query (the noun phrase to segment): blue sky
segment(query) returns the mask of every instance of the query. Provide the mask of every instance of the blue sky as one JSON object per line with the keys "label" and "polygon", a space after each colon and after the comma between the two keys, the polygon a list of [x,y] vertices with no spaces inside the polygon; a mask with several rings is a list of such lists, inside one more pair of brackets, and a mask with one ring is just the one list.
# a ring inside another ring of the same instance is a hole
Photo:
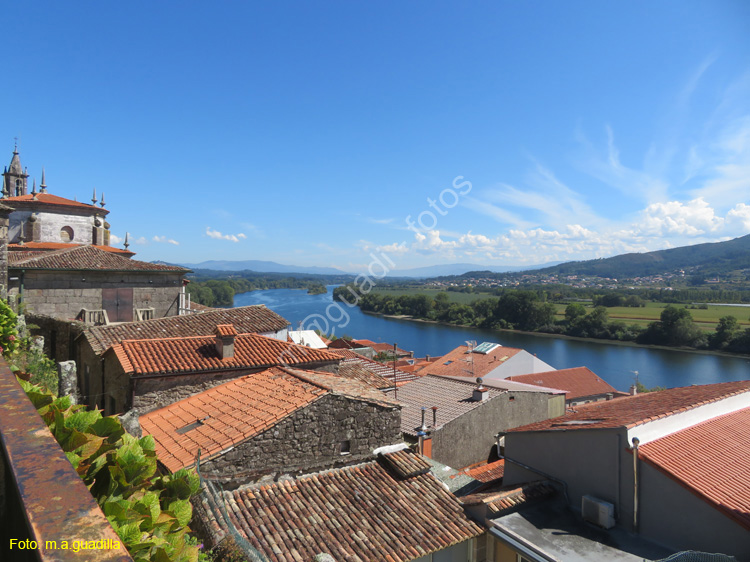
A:
{"label": "blue sky", "polygon": [[16,135],[23,165],[39,180],[44,165],[50,193],[88,201],[94,188],[105,195],[113,234],[121,240],[127,231],[138,259],[190,263],[211,259],[255,259],[364,271],[374,253],[386,253],[398,269],[443,263],[466,262],[490,265],[520,265],[593,258],[732,238],[750,233],[750,3],[744,1],[566,2],[428,2],[17,2],[6,6],[2,136],[8,163]]}

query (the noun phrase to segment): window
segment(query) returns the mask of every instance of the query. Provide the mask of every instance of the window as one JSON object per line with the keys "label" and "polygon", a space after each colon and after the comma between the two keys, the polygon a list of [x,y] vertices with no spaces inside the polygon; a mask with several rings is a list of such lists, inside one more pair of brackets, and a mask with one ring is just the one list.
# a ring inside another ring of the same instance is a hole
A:
{"label": "window", "polygon": [[74,232],[72,228],[68,226],[64,226],[60,231],[60,237],[61,241],[66,243],[74,241]]}
{"label": "window", "polygon": [[340,441],[340,454],[343,455],[347,455],[351,453],[351,444],[350,440]]}

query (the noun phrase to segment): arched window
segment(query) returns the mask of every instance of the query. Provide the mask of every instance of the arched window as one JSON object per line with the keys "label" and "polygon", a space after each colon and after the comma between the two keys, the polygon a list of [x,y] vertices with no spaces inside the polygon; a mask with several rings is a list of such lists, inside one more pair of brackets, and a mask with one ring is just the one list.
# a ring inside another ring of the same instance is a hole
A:
{"label": "arched window", "polygon": [[60,235],[61,241],[66,243],[74,241],[74,232],[72,228],[68,226],[66,226],[60,229]]}

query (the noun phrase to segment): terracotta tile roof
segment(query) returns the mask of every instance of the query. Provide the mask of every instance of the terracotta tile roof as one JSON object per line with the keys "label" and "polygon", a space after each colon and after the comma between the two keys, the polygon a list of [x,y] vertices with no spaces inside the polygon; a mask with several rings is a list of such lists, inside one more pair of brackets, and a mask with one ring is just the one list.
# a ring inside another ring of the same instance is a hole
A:
{"label": "terracotta tile roof", "polygon": [[527,483],[520,486],[508,487],[495,491],[468,495],[461,498],[462,502],[466,505],[486,504],[489,514],[488,518],[493,518],[504,512],[512,510],[530,501],[548,497],[556,493],[556,489],[550,482],[544,481],[534,481],[536,482]]}
{"label": "terracotta tile roof", "polygon": [[720,416],[648,443],[639,448],[640,456],[750,531],[750,407]]}
{"label": "terracotta tile roof", "polygon": [[459,501],[429,473],[402,479],[392,474],[382,460],[328,471],[260,487],[247,487],[220,494],[210,489],[200,496],[200,510],[204,512],[208,530],[215,543],[227,535],[227,527],[221,514],[223,502],[231,522],[270,562],[310,562],[318,553],[330,553],[336,561],[379,562],[406,562],[452,546],[482,534],[484,529],[466,517]]}
{"label": "terracotta tile roof", "polygon": [[3,204],[15,208],[25,208],[32,204],[37,205],[40,203],[48,205],[53,205],[71,207],[89,211],[93,214],[101,216],[109,214],[109,211],[89,204],[79,202],[47,193],[36,193],[36,200],[32,194],[2,198]]}
{"label": "terracotta tile roof", "polygon": [[429,472],[432,466],[420,455],[413,453],[407,449],[403,449],[398,451],[381,454],[384,464],[396,474],[400,478],[408,478]]}
{"label": "terracotta tile roof", "polygon": [[616,400],[597,402],[577,406],[563,416],[507,430],[513,432],[551,430],[576,430],[624,427],[629,428],[677,413],[684,412],[699,406],[735,395],[750,391],[750,380],[695,386],[674,388],[620,398]]}
{"label": "terracotta tile roof", "polygon": [[[235,337],[233,356],[221,359],[217,350],[214,336],[202,336],[140,340],[126,340],[111,347],[118,358],[124,354],[131,369],[124,372],[134,376],[165,373],[183,373],[252,368],[262,368],[277,365],[305,365],[325,363],[338,363],[339,357],[324,350],[318,350],[281,341],[256,334],[242,334]],[[125,368],[126,364],[120,360],[121,365]]]}
{"label": "terracotta tile roof", "polygon": [[221,324],[216,326],[215,333],[219,336],[234,336],[239,335],[233,324]]}
{"label": "terracotta tile roof", "polygon": [[519,382],[536,386],[560,389],[566,391],[566,400],[571,400],[586,397],[611,393],[618,397],[622,394],[586,367],[578,367],[538,373],[507,377],[507,380]]}
{"label": "terracotta tile roof", "polygon": [[[81,246],[81,244],[48,242],[25,242],[23,245],[19,244],[8,244],[8,250],[12,252],[22,251],[26,252],[39,251],[51,251],[75,247]],[[106,251],[125,256],[132,256],[136,253],[125,249],[110,246],[98,245],[91,245],[100,250]]]}
{"label": "terracotta tile roof", "polygon": [[76,270],[99,271],[145,271],[155,273],[186,273],[191,271],[183,267],[150,263],[129,259],[125,257],[92,245],[78,245],[73,247],[49,252],[36,252],[34,256],[26,257],[28,252],[8,252],[9,267],[20,268],[22,267],[27,270]]}
{"label": "terracotta tile roof", "polygon": [[[472,400],[472,393],[477,384],[431,375],[428,375],[398,388],[397,398],[403,405],[401,423],[402,432],[415,437],[421,426],[421,408],[426,407],[425,423],[428,427],[432,426],[433,413],[431,409],[434,405],[438,407],[437,416],[438,427],[447,423],[488,402],[476,402]],[[490,402],[493,398],[504,394],[503,390],[487,387]]]}
{"label": "terracotta tile roof", "polygon": [[[353,343],[364,347],[369,347],[375,350],[376,353],[384,352],[389,353],[393,353],[393,345],[391,344],[380,342],[375,342],[371,340],[367,339],[358,339],[353,341]],[[397,355],[409,355],[410,352],[404,350],[397,347],[396,352]]]}
{"label": "terracotta tile roof", "polygon": [[[522,351],[521,349],[499,346],[487,354],[476,353],[468,354],[468,346],[462,345],[444,355],[439,361],[434,361],[423,370],[424,374],[428,374],[444,376],[482,377],[496,368],[504,362]],[[473,355],[473,376],[472,373],[471,358]]]}
{"label": "terracotta tile roof", "polygon": [[368,384],[380,390],[388,389],[394,387],[393,382],[367,369],[358,361],[354,359],[345,359],[340,363],[338,372],[340,376],[360,381]]}
{"label": "terracotta tile roof", "polygon": [[289,325],[288,321],[263,305],[256,305],[226,309],[212,309],[202,313],[154,319],[140,322],[89,328],[83,335],[97,354],[101,354],[111,346],[124,340],[157,339],[171,337],[204,336],[212,335],[218,324],[233,324],[239,333],[268,333],[283,330]]}
{"label": "terracotta tile roof", "polygon": [[396,406],[394,402],[387,402],[383,395],[367,386],[330,375],[274,367],[258,373],[247,375],[209,389],[140,417],[139,421],[144,432],[154,437],[158,459],[172,472],[193,464],[199,448],[202,460],[210,459],[226,449],[261,433],[322,396],[331,393],[378,404]]}
{"label": "terracotta tile roof", "polygon": [[502,479],[504,475],[504,459],[500,459],[491,463],[483,463],[478,466],[471,467],[465,472],[471,477],[483,483],[488,483],[497,480]]}
{"label": "terracotta tile roof", "polygon": [[[363,367],[369,371],[390,381],[394,381],[394,371],[392,363],[388,364],[381,363],[367,358],[353,351],[344,349],[337,349],[329,348],[329,352],[334,354],[340,357],[358,362]],[[418,377],[412,373],[408,373],[397,368],[395,371],[395,380],[396,384],[406,383],[417,379]]]}
{"label": "terracotta tile roof", "polygon": [[334,349],[355,349],[362,346],[360,346],[352,341],[349,341],[342,338],[339,338],[334,340],[329,343],[329,348]]}

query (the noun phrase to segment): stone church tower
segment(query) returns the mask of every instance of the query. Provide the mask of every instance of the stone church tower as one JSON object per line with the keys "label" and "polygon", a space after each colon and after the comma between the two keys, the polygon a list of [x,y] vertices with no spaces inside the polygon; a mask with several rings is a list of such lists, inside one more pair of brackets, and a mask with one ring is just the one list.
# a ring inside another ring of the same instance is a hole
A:
{"label": "stone church tower", "polygon": [[3,179],[4,177],[2,195],[4,197],[11,197],[25,195],[27,194],[27,181],[29,176],[26,170],[22,169],[16,143],[14,149],[12,159],[9,167],[4,168]]}

